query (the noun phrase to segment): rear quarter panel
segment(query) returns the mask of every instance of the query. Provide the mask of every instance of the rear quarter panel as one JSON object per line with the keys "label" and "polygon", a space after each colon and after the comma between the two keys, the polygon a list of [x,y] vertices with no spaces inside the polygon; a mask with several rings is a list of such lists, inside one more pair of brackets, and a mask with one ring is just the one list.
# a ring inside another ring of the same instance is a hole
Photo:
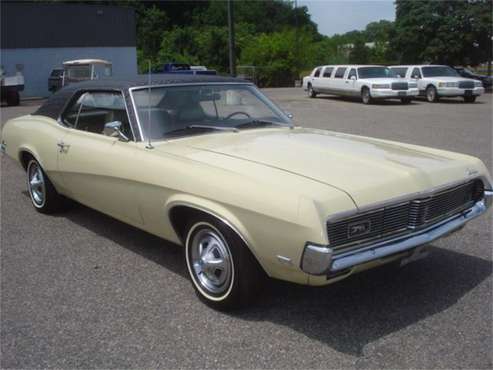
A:
{"label": "rear quarter panel", "polygon": [[2,132],[2,139],[6,144],[6,154],[21,165],[21,153],[27,152],[37,159],[57,189],[60,184],[60,178],[57,166],[57,141],[60,140],[68,129],[63,127],[56,121],[48,117],[40,116],[27,115],[7,121],[3,127]]}

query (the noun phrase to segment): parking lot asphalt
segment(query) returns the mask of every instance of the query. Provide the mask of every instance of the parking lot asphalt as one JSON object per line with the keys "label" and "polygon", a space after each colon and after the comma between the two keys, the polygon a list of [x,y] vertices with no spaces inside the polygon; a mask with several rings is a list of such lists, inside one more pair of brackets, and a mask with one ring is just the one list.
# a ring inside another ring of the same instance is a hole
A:
{"label": "parking lot asphalt", "polygon": [[[217,312],[199,302],[189,281],[181,248],[171,244],[82,206],[55,216],[42,215],[34,211],[26,190],[24,173],[11,159],[1,157],[1,303],[1,368],[394,368],[492,368],[492,260],[491,213],[468,224],[462,231],[433,243],[429,257],[400,269],[389,266],[363,273],[327,287],[311,288],[275,281],[269,281],[257,304],[247,309],[232,313]],[[436,104],[418,101],[406,106],[395,102],[383,102],[368,106],[355,101],[331,97],[307,98],[300,88],[263,90],[283,108],[293,113],[297,124],[442,148],[478,156],[492,169],[492,94],[484,95],[474,104],[465,104],[459,99],[448,99]],[[35,111],[37,102],[28,102],[19,107],[1,107],[1,121]]]}

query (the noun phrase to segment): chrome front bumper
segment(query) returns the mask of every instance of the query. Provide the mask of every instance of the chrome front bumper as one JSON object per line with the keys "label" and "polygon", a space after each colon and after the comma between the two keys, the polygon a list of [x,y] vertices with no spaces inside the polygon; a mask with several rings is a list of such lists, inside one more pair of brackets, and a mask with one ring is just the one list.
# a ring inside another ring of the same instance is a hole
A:
{"label": "chrome front bumper", "polygon": [[447,235],[461,228],[469,221],[483,214],[491,206],[493,199],[493,191],[485,191],[483,199],[477,202],[470,208],[447,219],[423,229],[410,234],[389,240],[379,241],[370,245],[366,245],[359,249],[351,251],[334,256],[331,247],[325,246],[306,244],[301,263],[301,267],[304,272],[314,275],[323,275],[336,273],[343,270],[375,260],[411,250],[421,245],[429,243],[439,238]]}

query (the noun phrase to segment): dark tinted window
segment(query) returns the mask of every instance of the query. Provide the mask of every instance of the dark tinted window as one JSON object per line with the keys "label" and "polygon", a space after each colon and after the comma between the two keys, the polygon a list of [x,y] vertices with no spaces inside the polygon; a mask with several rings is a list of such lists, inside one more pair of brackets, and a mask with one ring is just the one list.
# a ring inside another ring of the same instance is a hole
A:
{"label": "dark tinted window", "polygon": [[355,68],[351,69],[348,75],[347,79],[351,79],[352,75],[353,76],[357,78],[357,74],[355,69],[353,69]]}
{"label": "dark tinted window", "polygon": [[428,66],[426,67],[422,67],[422,69],[424,77],[436,77],[445,76],[456,77],[460,75],[453,68],[446,66]]}
{"label": "dark tinted window", "polygon": [[51,76],[54,77],[59,77],[63,75],[63,70],[61,69],[55,69],[51,72]]}
{"label": "dark tinted window", "polygon": [[422,77],[418,67],[417,69],[417,67],[413,69],[411,76],[413,78],[420,78]]}
{"label": "dark tinted window", "polygon": [[326,67],[328,68],[325,68],[323,73],[323,77],[327,78],[331,78],[330,77],[334,68],[330,67]]}
{"label": "dark tinted window", "polygon": [[321,68],[318,68],[315,70],[314,77],[318,77],[320,76]]}
{"label": "dark tinted window", "polygon": [[358,68],[358,71],[360,79],[371,78],[388,78],[395,77],[395,73],[393,71],[386,67],[382,67],[378,66],[379,67],[364,67]]}
{"label": "dark tinted window", "polygon": [[405,78],[408,68],[406,67],[395,67],[390,69],[394,72],[396,76],[403,78]]}
{"label": "dark tinted window", "polygon": [[347,68],[345,67],[340,67],[336,70],[334,78],[335,77],[336,78],[343,78],[344,75]]}

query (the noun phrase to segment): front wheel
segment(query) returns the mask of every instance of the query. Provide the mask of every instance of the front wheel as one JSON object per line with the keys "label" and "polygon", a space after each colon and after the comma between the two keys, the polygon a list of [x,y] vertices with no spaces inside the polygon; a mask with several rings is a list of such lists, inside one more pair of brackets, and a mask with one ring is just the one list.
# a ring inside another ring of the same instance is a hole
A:
{"label": "front wheel", "polygon": [[362,102],[365,104],[371,104],[372,102],[371,93],[370,95],[370,90],[366,87],[365,86],[362,90],[361,95]]}
{"label": "front wheel", "polygon": [[28,163],[26,172],[27,174],[27,185],[31,200],[33,205],[38,212],[49,214],[54,213],[62,209],[63,203],[63,198],[56,190],[37,160],[31,159]]}
{"label": "front wheel", "polygon": [[311,98],[315,98],[317,95],[317,94],[313,89],[312,85],[310,84],[308,84],[307,91],[309,97]]}
{"label": "front wheel", "polygon": [[428,86],[426,90],[426,98],[428,102],[438,102],[439,99],[436,88],[433,86]]}
{"label": "front wheel", "polygon": [[6,97],[7,105],[10,106],[18,106],[20,102],[20,97],[18,92],[14,90],[9,90],[8,92],[7,90]]}
{"label": "front wheel", "polygon": [[476,96],[464,96],[464,101],[467,103],[474,103],[476,99]]}
{"label": "front wheel", "polygon": [[196,292],[200,299],[210,306],[221,310],[237,308],[245,305],[251,302],[255,294],[258,294],[263,272],[255,259],[241,238],[229,227],[213,218],[204,216],[191,222],[187,232],[185,254],[189,274]]}

